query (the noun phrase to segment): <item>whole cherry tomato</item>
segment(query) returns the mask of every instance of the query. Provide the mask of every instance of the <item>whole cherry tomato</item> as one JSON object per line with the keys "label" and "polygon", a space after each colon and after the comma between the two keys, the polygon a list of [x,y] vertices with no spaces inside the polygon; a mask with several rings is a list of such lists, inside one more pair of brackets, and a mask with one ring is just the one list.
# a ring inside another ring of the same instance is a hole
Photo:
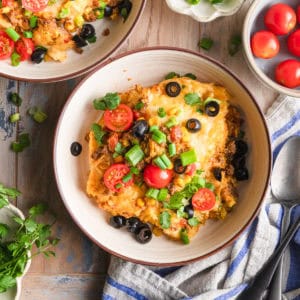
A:
{"label": "whole cherry tomato", "polygon": [[300,28],[289,35],[287,43],[288,47],[288,49],[292,54],[296,56],[300,56]]}
{"label": "whole cherry tomato", "polygon": [[277,37],[272,32],[264,30],[256,32],[252,37],[251,40],[251,47],[252,51],[255,56],[260,58],[267,59],[271,58],[277,55],[279,51],[280,47],[280,45]]}
{"label": "whole cherry tomato", "polygon": [[296,60],[292,59],[288,59],[278,64],[275,71],[275,78],[277,82],[289,88],[294,88],[300,85],[300,62]]}
{"label": "whole cherry tomato", "polygon": [[264,17],[264,22],[266,27],[275,34],[278,35],[283,35],[288,33],[295,27],[296,23],[296,14],[294,10],[289,5],[282,3],[278,3],[276,4],[271,6],[266,13]]}
{"label": "whole cherry tomato", "polygon": [[171,182],[173,174],[172,170],[165,169],[161,169],[157,166],[153,165],[147,165],[144,170],[143,177],[144,175],[144,180],[147,185],[154,188],[163,188],[165,187]]}

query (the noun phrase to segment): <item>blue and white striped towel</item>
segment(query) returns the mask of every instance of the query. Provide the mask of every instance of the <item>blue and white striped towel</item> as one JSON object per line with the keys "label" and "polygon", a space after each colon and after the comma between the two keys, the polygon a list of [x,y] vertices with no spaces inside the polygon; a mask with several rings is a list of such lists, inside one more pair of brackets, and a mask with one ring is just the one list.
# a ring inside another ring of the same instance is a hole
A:
{"label": "blue and white striped towel", "polygon": [[[240,292],[247,286],[247,281],[255,275],[274,250],[279,240],[282,215],[282,207],[278,204],[272,203],[272,197],[269,190],[264,205],[259,215],[242,235],[230,246],[204,260],[181,267],[163,268],[148,267],[127,262],[112,256],[103,295],[104,300],[118,299],[122,300],[133,299],[144,300],[149,299],[160,300],[175,299],[222,300],[235,299]],[[287,97],[279,97],[269,110],[266,117],[271,136],[274,158],[275,160],[279,151],[288,138],[294,135],[300,135],[300,100]],[[296,235],[286,253],[283,273],[284,279],[284,299],[288,300],[295,299],[300,300],[300,230]],[[296,215],[300,215],[300,205],[292,211],[292,220],[296,219]]]}

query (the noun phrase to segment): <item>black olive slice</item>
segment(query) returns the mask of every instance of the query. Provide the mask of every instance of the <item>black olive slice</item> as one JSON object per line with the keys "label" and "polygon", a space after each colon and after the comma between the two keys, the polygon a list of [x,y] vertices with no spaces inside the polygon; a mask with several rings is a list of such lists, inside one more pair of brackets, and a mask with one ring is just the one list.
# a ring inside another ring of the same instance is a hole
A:
{"label": "black olive slice", "polygon": [[181,89],[180,85],[176,82],[170,82],[166,84],[165,90],[168,96],[173,97],[175,97],[179,95],[181,91]]}
{"label": "black olive slice", "polygon": [[222,169],[220,168],[214,168],[213,171],[214,176],[216,180],[221,181],[222,179]]}
{"label": "black olive slice", "polygon": [[233,157],[232,164],[236,170],[237,169],[244,168],[246,164],[246,158],[247,157],[243,156],[234,155]]}
{"label": "black olive slice", "polygon": [[237,180],[239,181],[248,180],[249,176],[247,168],[239,168],[241,169],[236,169],[234,174]]}
{"label": "black olive slice", "polygon": [[110,219],[110,225],[114,227],[115,228],[120,228],[126,225],[126,218],[123,216],[118,215],[116,216],[112,216]]}
{"label": "black olive slice", "polygon": [[94,35],[95,37],[95,29],[93,25],[89,24],[84,24],[81,29],[79,36],[84,39],[88,39],[93,37]]}
{"label": "black olive slice", "polygon": [[82,149],[82,145],[81,144],[77,142],[73,142],[71,145],[70,149],[71,153],[73,156],[77,156],[81,153]]}
{"label": "black olive slice", "polygon": [[72,39],[75,43],[76,45],[76,47],[80,48],[84,47],[88,45],[84,38],[83,38],[76,34],[76,35],[73,36]]}
{"label": "black olive slice", "polygon": [[135,237],[137,241],[143,244],[147,243],[148,242],[152,239],[152,232],[150,228],[147,224],[143,224],[142,226],[138,228],[137,232],[135,233]]}
{"label": "black olive slice", "polygon": [[136,233],[143,223],[136,217],[131,217],[126,220],[126,226],[128,231],[132,233]]}
{"label": "black olive slice", "polygon": [[194,118],[190,119],[186,122],[186,128],[187,128],[189,132],[195,133],[199,131],[201,128],[201,124],[199,120]]}
{"label": "black olive slice", "polygon": [[188,213],[187,214],[188,219],[192,218],[194,215],[194,209],[192,205],[190,203],[188,206],[187,204],[184,208],[184,212]]}
{"label": "black olive slice", "polygon": [[143,120],[139,120],[135,122],[132,128],[132,135],[137,138],[142,139],[144,138],[145,134],[149,132],[149,126],[147,122],[148,121]]}
{"label": "black olive slice", "polygon": [[106,17],[110,17],[111,16],[113,12],[113,8],[111,6],[107,5],[106,5],[104,9],[104,16]]}
{"label": "black olive slice", "polygon": [[174,171],[178,174],[182,174],[186,171],[187,167],[188,166],[183,166],[180,158],[176,158],[178,159],[175,159],[174,164]]}
{"label": "black olive slice", "polygon": [[235,154],[238,156],[242,156],[246,154],[248,151],[248,146],[246,142],[242,140],[236,140],[235,142],[236,150]]}
{"label": "black olive slice", "polygon": [[124,22],[127,19],[130,13],[132,8],[132,4],[130,0],[124,0],[119,3],[118,2],[117,8],[118,6],[119,13],[123,18]]}
{"label": "black olive slice", "polygon": [[218,115],[220,108],[219,104],[215,101],[209,101],[209,102],[205,104],[205,113],[209,116],[213,117],[217,115]]}
{"label": "black olive slice", "polygon": [[42,47],[38,47],[32,52],[31,57],[31,61],[37,64],[38,64],[42,62],[44,58],[46,53],[47,53],[47,49]]}

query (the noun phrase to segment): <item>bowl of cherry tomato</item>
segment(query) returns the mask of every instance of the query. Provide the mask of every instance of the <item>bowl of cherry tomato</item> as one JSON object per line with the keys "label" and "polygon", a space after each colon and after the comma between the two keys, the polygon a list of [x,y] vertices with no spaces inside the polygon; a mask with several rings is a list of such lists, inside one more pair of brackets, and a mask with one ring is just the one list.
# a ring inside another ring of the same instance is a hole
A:
{"label": "bowl of cherry tomato", "polygon": [[276,1],[272,0],[268,1],[255,0],[249,9],[244,22],[243,33],[243,43],[246,60],[252,70],[262,82],[280,93],[296,97],[300,97],[300,4],[298,0]]}

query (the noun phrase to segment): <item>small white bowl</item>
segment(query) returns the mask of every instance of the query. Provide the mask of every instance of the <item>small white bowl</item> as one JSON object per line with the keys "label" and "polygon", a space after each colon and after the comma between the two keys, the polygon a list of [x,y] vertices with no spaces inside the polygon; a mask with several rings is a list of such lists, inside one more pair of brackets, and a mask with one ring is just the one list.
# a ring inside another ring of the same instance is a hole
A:
{"label": "small white bowl", "polygon": [[[62,112],[56,129],[54,145],[54,167],[57,185],[65,205],[73,219],[84,232],[98,245],[112,254],[134,262],[151,265],[182,265],[210,255],[221,249],[236,239],[256,215],[262,202],[267,187],[270,174],[271,160],[271,153],[267,127],[262,113],[252,95],[236,76],[231,73],[227,68],[211,59],[192,51],[176,48],[156,47],[146,49],[136,50],[119,56],[103,64],[76,87],[70,96]],[[232,103],[241,109],[244,114],[246,135],[250,150],[247,160],[250,176],[249,180],[239,185],[240,198],[236,207],[224,221],[210,221],[202,227],[197,235],[188,246],[162,237],[155,237],[147,244],[139,244],[126,231],[113,229],[108,223],[108,215],[96,206],[86,193],[86,184],[89,170],[88,157],[88,144],[84,139],[92,123],[99,118],[99,113],[93,107],[92,103],[93,99],[103,96],[108,92],[125,91],[137,84],[144,86],[149,86],[161,81],[171,70],[181,74],[194,73],[200,81],[217,83],[226,87],[232,96]],[[78,156],[71,156],[70,147],[74,140],[82,144],[82,153]]]}
{"label": "small white bowl", "polygon": [[228,16],[236,13],[244,2],[244,0],[226,0],[222,3],[212,5],[206,0],[200,0],[199,4],[193,5],[189,4],[184,0],[165,0],[170,9],[176,12],[181,14],[188,15],[197,21],[202,22],[209,22],[219,17],[224,16]]}
{"label": "small white bowl", "polygon": [[[264,25],[264,16],[268,8],[272,5],[280,1],[275,0],[255,0],[249,9],[245,18],[243,28],[243,47],[246,60],[250,68],[260,81],[277,92],[295,97],[300,97],[300,87],[292,89],[283,86],[276,82],[274,78],[275,70],[276,66],[282,61],[288,59],[300,59],[289,53],[286,44],[286,42],[288,35],[278,36],[280,44],[280,51],[278,55],[271,59],[262,59],[254,57],[252,53],[250,42],[252,34],[260,30],[267,30]],[[286,1],[281,1],[295,8],[299,5],[299,0],[284,0]],[[297,23],[297,28],[300,28]]]}
{"label": "small white bowl", "polygon": [[[146,2],[146,0],[134,0],[132,3],[132,8],[127,20],[124,23],[122,17],[112,21],[104,19],[96,21],[92,23],[96,31],[97,40],[96,42],[85,47],[83,53],[79,54],[71,50],[67,52],[67,59],[63,62],[43,62],[39,64],[35,64],[29,61],[21,62],[19,66],[13,67],[9,59],[5,60],[0,60],[0,76],[6,77],[15,80],[34,82],[55,82],[72,78],[82,75],[92,70],[100,63],[106,59],[116,51],[128,37],[137,23],[141,15]],[[106,36],[102,34],[104,30],[109,30],[109,35]]]}
{"label": "small white bowl", "polygon": [[[10,228],[14,230],[18,228],[18,224],[11,219],[16,216],[25,219],[25,218],[23,214],[18,208],[11,204],[9,204],[9,205],[0,209],[0,223],[2,223],[7,224]],[[31,263],[31,260],[28,260],[22,276],[16,278],[17,283],[16,287],[8,289],[5,293],[0,293],[0,300],[17,300],[20,298],[22,285],[22,280],[25,275],[28,271],[30,267]],[[28,256],[30,256],[30,252],[28,252]],[[9,236],[7,239],[9,240]]]}

